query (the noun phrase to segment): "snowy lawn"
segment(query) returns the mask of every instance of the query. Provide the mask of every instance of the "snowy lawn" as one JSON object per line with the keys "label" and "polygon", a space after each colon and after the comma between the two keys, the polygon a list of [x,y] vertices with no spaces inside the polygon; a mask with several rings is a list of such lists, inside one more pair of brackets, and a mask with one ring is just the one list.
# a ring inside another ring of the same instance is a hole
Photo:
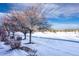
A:
{"label": "snowy lawn", "polygon": [[[79,57],[79,42],[78,33],[75,34],[74,32],[66,32],[68,33],[63,32],[59,33],[61,32],[53,33],[47,32],[43,33],[39,32],[36,32],[32,34],[32,42],[35,44],[26,44],[29,42],[29,38],[27,34],[27,39],[26,40],[22,40],[22,46],[25,46],[37,51],[36,54],[38,56],[77,56],[78,55]],[[5,43],[1,42],[0,43],[0,55],[4,56],[8,56],[6,55],[11,56],[26,56],[30,54],[22,50],[17,49],[7,52],[10,48],[11,47],[3,44]],[[22,33],[19,33],[20,36],[24,37]],[[16,35],[17,37],[17,34]]]}

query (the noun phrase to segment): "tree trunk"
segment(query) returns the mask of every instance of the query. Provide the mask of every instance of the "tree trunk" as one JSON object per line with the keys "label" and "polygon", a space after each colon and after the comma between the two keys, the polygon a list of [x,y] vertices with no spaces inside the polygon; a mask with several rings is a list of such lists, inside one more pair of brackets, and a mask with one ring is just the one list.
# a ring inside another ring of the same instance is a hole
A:
{"label": "tree trunk", "polygon": [[31,37],[32,31],[30,29],[29,41],[30,45],[32,42],[31,41]]}
{"label": "tree trunk", "polygon": [[24,34],[24,41],[26,38],[26,31]]}
{"label": "tree trunk", "polygon": [[13,36],[14,38],[14,33],[15,33],[13,30]]}
{"label": "tree trunk", "polygon": [[8,31],[8,36],[10,36],[10,31]]}
{"label": "tree trunk", "polygon": [[24,34],[24,41],[26,38],[27,31],[23,32]]}

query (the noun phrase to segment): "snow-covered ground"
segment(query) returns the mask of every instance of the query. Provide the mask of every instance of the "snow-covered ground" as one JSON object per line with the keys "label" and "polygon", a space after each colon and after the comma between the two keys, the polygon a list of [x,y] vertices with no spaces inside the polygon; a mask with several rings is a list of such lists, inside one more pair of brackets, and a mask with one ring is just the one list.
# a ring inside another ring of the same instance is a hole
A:
{"label": "snow-covered ground", "polygon": [[79,42],[79,33],[78,32],[74,33],[76,32],[55,32],[57,33],[51,32],[43,32],[45,33],[40,32],[36,32],[35,34],[34,32],[32,36],[40,37],[51,38],[59,38],[57,39],[61,38],[60,39],[73,40],[78,40]]}
{"label": "snow-covered ground", "polygon": [[[45,33],[40,32],[36,32],[32,34],[32,42],[35,44],[25,44],[29,42],[29,38],[27,33],[27,39],[26,40],[22,40],[22,46],[25,46],[31,48],[35,50],[37,50],[36,55],[39,56],[64,56],[68,55],[69,57],[71,55],[76,56],[74,55],[78,56],[77,55],[79,56],[79,33],[77,32],[78,33],[70,32],[59,32],[55,33],[51,32],[43,32]],[[10,46],[4,45],[3,42],[0,42],[0,55],[6,56],[4,55],[8,56],[6,55],[13,56],[24,56],[28,55],[28,53],[22,50],[15,49],[15,50],[8,52],[7,52],[10,48]],[[24,37],[24,35],[22,33],[18,32],[17,31],[16,36],[20,35],[20,36]]]}

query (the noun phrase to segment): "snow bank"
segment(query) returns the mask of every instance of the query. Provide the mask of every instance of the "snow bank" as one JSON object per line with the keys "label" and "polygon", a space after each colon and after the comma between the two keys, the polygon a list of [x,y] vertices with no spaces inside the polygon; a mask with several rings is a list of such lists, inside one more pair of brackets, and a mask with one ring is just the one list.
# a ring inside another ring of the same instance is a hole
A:
{"label": "snow bank", "polygon": [[[54,39],[53,38],[57,39],[70,40],[79,41],[79,33],[78,32],[74,33],[76,32],[55,32],[57,33],[51,32],[35,32],[31,34],[33,35],[31,36],[39,37],[50,38]],[[15,37],[21,36],[20,37],[24,38],[24,34],[21,32],[17,32],[15,33]],[[27,41],[25,41],[26,43],[29,42],[29,36],[28,38],[29,34],[27,34]]]}
{"label": "snow bank", "polygon": [[[60,55],[64,56],[62,55],[79,55],[79,43],[67,41],[62,41],[65,40],[74,40],[79,41],[79,33],[77,32],[78,33],[72,32],[55,32],[57,33],[49,32],[43,32],[45,33],[41,32],[34,32],[36,33],[32,33],[32,42],[36,43],[34,44],[24,44],[29,42],[28,38],[29,39],[28,35],[26,40],[22,40],[22,44],[21,42],[22,46],[25,46],[37,51],[36,54],[36,55],[41,56],[49,56],[58,55],[56,56]],[[11,48],[10,47],[9,45],[4,45],[4,42],[0,42],[0,56],[26,56],[30,54],[24,51],[25,50],[15,49],[11,51],[7,51]],[[24,38],[24,34],[21,32],[16,32],[15,35],[16,37],[19,36],[23,38]],[[50,38],[62,39],[64,40],[50,40]],[[39,37],[43,37],[45,38],[41,38]],[[33,37],[34,35],[35,37]],[[38,37],[40,38],[38,38],[36,37]],[[48,39],[45,39],[46,38]]]}
{"label": "snow bank", "polygon": [[43,32],[45,33],[40,32],[36,32],[31,35],[33,36],[39,37],[52,38],[57,38],[61,39],[74,40],[78,40],[79,42],[79,35],[77,31],[77,33],[73,32],[55,32],[57,33],[51,32]]}
{"label": "snow bank", "polygon": [[27,56],[28,54],[28,53],[24,51],[19,49],[14,49],[16,50],[11,51],[6,54],[6,56]]}
{"label": "snow bank", "polygon": [[[32,36],[41,37],[50,38],[54,38],[58,39],[56,38],[61,39],[71,40],[75,40],[79,41],[79,33],[78,32],[74,33],[76,32],[55,32],[57,33],[51,32],[36,32],[32,34]],[[24,38],[24,34],[21,32],[17,32],[15,33],[15,37],[21,36],[20,37]],[[27,35],[29,35],[28,33]]]}
{"label": "snow bank", "polygon": [[24,38],[24,34],[21,32],[15,32],[14,36],[15,34],[15,38],[18,37],[22,37],[23,40]]}
{"label": "snow bank", "polygon": [[[56,38],[57,40],[57,38],[61,39],[74,40],[78,40],[79,42],[79,33],[78,32],[74,33],[76,32],[55,32],[57,33],[51,32],[36,32],[31,35],[33,36],[39,37],[52,38]],[[15,37],[19,37],[17,36],[24,38],[24,34],[21,32],[15,32]],[[27,35],[29,35],[28,33]]]}

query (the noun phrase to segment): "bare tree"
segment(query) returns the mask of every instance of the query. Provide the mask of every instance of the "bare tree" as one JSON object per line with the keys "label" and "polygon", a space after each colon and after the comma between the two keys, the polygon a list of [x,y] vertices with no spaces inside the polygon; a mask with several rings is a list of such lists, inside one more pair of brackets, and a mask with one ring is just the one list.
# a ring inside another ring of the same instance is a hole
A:
{"label": "bare tree", "polygon": [[26,20],[26,25],[30,30],[30,41],[29,41],[31,44],[31,35],[32,31],[37,30],[40,28],[42,29],[49,30],[47,29],[51,27],[50,26],[47,21],[45,17],[45,13],[44,12],[41,8],[42,8],[42,4],[37,4],[37,5],[29,7],[28,6],[28,10],[27,8],[25,12],[24,10],[25,15],[27,19]]}
{"label": "bare tree", "polygon": [[36,4],[33,6],[27,7],[26,9],[22,11],[18,11],[14,10],[11,12],[12,18],[16,20],[17,24],[21,29],[22,27],[21,31],[22,30],[25,36],[25,40],[26,38],[26,33],[29,32],[30,33],[29,38],[29,40],[30,38],[29,43],[31,43],[31,33],[34,31],[41,29],[46,29],[50,28],[50,27],[45,18],[45,14],[43,10],[42,9],[42,4]]}
{"label": "bare tree", "polygon": [[8,31],[8,36],[10,36],[10,32],[12,32],[14,37],[14,34],[16,28],[14,27],[16,27],[16,23],[15,18],[14,20],[11,16],[7,15],[4,19],[5,19],[3,24],[5,29]]}

